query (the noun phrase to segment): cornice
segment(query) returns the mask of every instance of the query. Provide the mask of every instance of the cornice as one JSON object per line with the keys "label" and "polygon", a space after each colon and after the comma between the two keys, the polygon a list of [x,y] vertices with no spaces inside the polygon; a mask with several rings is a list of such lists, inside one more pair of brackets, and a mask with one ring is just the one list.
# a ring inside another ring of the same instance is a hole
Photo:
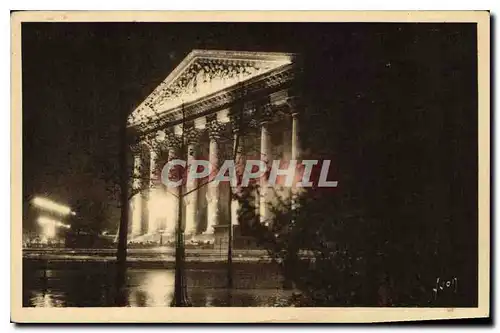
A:
{"label": "cornice", "polygon": [[181,122],[183,118],[187,121],[207,114],[212,110],[216,111],[235,102],[243,97],[243,95],[251,95],[264,90],[274,90],[292,81],[295,77],[295,67],[293,63],[275,69],[252,78],[248,80],[214,93],[202,97],[192,102],[184,104],[160,114],[155,117],[132,126],[135,130],[141,134],[145,134],[155,130],[175,125]]}
{"label": "cornice", "polygon": [[129,127],[135,127],[140,128],[143,123],[162,118],[164,114],[172,113],[183,104],[191,104],[206,97],[253,79],[276,69],[293,63],[296,55],[288,53],[266,52],[208,50],[193,50],[183,60],[144,100],[129,116]]}

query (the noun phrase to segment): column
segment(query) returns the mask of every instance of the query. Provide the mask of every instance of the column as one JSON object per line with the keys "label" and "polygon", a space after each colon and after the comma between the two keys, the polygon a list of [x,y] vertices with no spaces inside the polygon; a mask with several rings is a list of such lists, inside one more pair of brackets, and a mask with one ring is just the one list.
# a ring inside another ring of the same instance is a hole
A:
{"label": "column", "polygon": [[155,233],[160,228],[157,224],[157,220],[160,216],[158,201],[158,195],[156,185],[156,170],[158,155],[156,149],[157,149],[156,145],[153,143],[149,146],[150,150],[149,185],[148,208],[148,233]]}
{"label": "column", "polygon": [[[234,134],[233,145],[233,150],[236,154],[235,155],[235,164],[236,174],[239,180],[241,176],[244,169],[243,153],[243,140],[241,136],[239,138],[237,137],[241,134],[236,130]],[[231,202],[231,225],[237,225],[238,221],[239,201],[234,197]],[[238,186],[230,188],[233,195],[237,195],[239,190]],[[236,145],[238,140],[238,146]]]}
{"label": "column", "polygon": [[[197,230],[198,205],[197,190],[198,183],[197,179],[190,179],[187,177],[186,189],[186,193],[190,193],[185,196],[186,210],[186,222],[185,235],[195,235]],[[195,133],[191,133],[188,137],[187,162],[187,171],[193,162],[196,158],[197,136]],[[196,130],[190,130],[193,132]]]}
{"label": "column", "polygon": [[[293,104],[289,107],[291,108],[292,124],[292,137],[291,158],[292,160],[300,160],[300,146],[298,134],[299,132],[299,125],[298,112],[294,109]],[[295,187],[294,183],[290,193],[291,197],[291,209],[296,211],[297,207],[297,196],[299,193],[299,188]],[[298,179],[296,174],[295,179]],[[299,166],[298,161],[297,161],[297,165]],[[297,168],[296,171],[297,173]]]}
{"label": "column", "polygon": [[[169,188],[165,186],[166,205],[165,210],[168,212],[167,217],[166,225],[164,226],[166,234],[173,236],[178,225],[179,221],[177,220],[178,214],[178,200],[181,200],[178,197],[178,192],[177,188]],[[168,162],[178,157],[177,147],[175,143],[175,139],[171,138],[167,143],[168,155],[167,160]]]}
{"label": "column", "polygon": [[141,207],[142,205],[141,212],[141,234],[143,235],[149,233],[149,180],[148,182],[149,174],[148,176],[149,170],[149,163],[145,160],[149,155],[146,150],[147,145],[143,141],[142,146],[143,151],[141,152],[143,160],[141,164],[140,177],[140,187]]}
{"label": "column", "polygon": [[205,232],[207,234],[214,234],[214,226],[219,224],[220,220],[219,197],[219,185],[212,181],[213,177],[215,177],[218,171],[219,167],[218,155],[219,153],[218,141],[220,137],[220,132],[215,128],[209,128],[209,136],[210,140],[209,147],[209,161],[211,168],[208,186],[207,191],[207,228]]}
{"label": "column", "polygon": [[137,149],[135,149],[134,154],[132,189],[133,193],[135,192],[131,200],[132,217],[131,226],[131,234],[133,238],[141,234],[142,206],[142,200],[140,192],[141,184],[140,178],[141,172],[141,160],[140,151]]}
{"label": "column", "polygon": [[[260,223],[267,223],[270,217],[268,204],[267,199],[268,188],[267,187],[267,181],[266,177],[261,177],[260,182],[260,198],[259,207]],[[270,135],[268,127],[268,120],[266,119],[261,122],[261,143],[260,147],[261,153],[261,160],[265,162],[266,164],[270,163],[270,157],[271,153],[270,146]]]}

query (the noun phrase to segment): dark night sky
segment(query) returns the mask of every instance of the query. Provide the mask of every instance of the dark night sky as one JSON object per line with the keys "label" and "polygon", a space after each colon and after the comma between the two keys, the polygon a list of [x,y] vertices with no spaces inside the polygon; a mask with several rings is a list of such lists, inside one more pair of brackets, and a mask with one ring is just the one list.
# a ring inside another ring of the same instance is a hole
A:
{"label": "dark night sky", "polygon": [[[427,179],[438,182],[440,175],[454,174],[467,180],[469,189],[474,188],[476,92],[475,69],[475,29],[472,25],[406,24],[206,24],[62,23],[24,23],[22,28],[23,102],[23,185],[25,201],[35,194],[45,193],[52,198],[73,204],[78,198],[90,197],[106,201],[106,193],[99,158],[116,153],[117,121],[124,112],[129,112],[148,95],[192,49],[215,49],[298,52],[306,56],[311,83],[307,88],[317,93],[319,102],[342,111],[342,122],[346,132],[338,137],[344,140],[340,150],[349,150],[349,161],[344,164],[360,179],[357,185],[376,197],[385,195],[396,200],[403,199],[398,193],[407,183],[395,180],[389,170],[404,169],[407,160],[413,174],[406,172],[403,177],[424,179],[426,170],[432,174]],[[402,135],[415,136],[405,141],[405,146],[389,146]],[[463,171],[450,170],[459,159],[463,159]],[[450,157],[441,163],[428,162],[441,155]],[[388,186],[379,196],[372,188]],[[450,150],[457,154],[447,155]]]}

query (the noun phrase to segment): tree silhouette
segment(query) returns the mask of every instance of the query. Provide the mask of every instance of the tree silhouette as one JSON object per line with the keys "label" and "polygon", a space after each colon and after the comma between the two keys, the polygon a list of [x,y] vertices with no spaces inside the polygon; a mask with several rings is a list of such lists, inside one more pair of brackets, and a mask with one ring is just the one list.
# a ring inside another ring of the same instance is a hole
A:
{"label": "tree silhouette", "polygon": [[[282,269],[283,274],[294,282],[309,302],[304,304],[332,306],[453,306],[477,304],[477,150],[476,140],[477,110],[475,91],[467,81],[458,78],[462,75],[474,81],[475,55],[455,40],[456,27],[426,26],[418,29],[395,25],[373,27],[351,39],[352,57],[332,57],[333,46],[325,44],[307,52],[304,62],[304,74],[300,89],[305,107],[300,116],[301,131],[300,136],[305,158],[330,159],[339,187],[332,191],[310,188],[300,194],[294,213],[289,202],[278,202],[273,209],[274,217],[268,226],[255,223],[254,208],[241,202],[243,221],[253,221],[249,228]],[[462,288],[443,297],[436,297],[436,282],[438,278],[449,280],[454,277],[462,282]],[[392,45],[398,61],[392,61],[385,45]],[[455,76],[446,74],[449,67],[462,74]],[[437,54],[425,52],[425,48],[440,50]],[[416,38],[418,43],[400,42]],[[251,189],[246,189],[245,196],[251,196]],[[376,40],[384,36],[384,43]]]}
{"label": "tree silhouette", "polygon": [[[126,266],[127,240],[130,220],[128,211],[129,201],[136,195],[145,193],[153,186],[157,186],[160,181],[162,164],[167,162],[167,158],[164,140],[176,141],[177,152],[180,159],[187,155],[187,144],[189,132],[186,126],[187,122],[183,106],[183,114],[180,124],[182,129],[180,137],[172,135],[161,140],[151,133],[135,133],[128,128],[128,121],[121,119],[120,138],[119,168],[112,168],[107,174],[109,185],[108,189],[112,196],[119,196],[120,218],[120,223],[118,235],[117,264],[117,305],[125,305],[124,290]],[[188,165],[184,171],[174,167],[170,172],[173,179],[182,180],[182,185],[175,189],[169,189],[162,184],[161,187],[175,197],[178,203],[176,234],[176,278],[173,305],[178,306],[190,305],[186,298],[184,271],[185,254],[184,241],[184,198],[215,180],[213,175],[201,180],[196,187],[189,190],[185,189]],[[217,165],[213,167],[217,171],[226,159],[237,160],[240,143],[240,137],[246,132],[247,118],[253,116],[244,113],[242,101],[237,101],[230,115],[232,123],[227,130],[220,132],[218,140],[222,144],[232,143],[232,150],[218,149]],[[147,164],[142,163],[138,166],[131,163],[130,158],[134,153],[133,149],[145,143],[149,144],[147,147],[155,157],[154,163],[158,170],[151,170]],[[228,287],[232,288],[232,239],[231,210],[229,210],[228,255]],[[233,189],[229,186],[229,204],[237,198]],[[112,159],[106,159],[105,163],[112,163]]]}

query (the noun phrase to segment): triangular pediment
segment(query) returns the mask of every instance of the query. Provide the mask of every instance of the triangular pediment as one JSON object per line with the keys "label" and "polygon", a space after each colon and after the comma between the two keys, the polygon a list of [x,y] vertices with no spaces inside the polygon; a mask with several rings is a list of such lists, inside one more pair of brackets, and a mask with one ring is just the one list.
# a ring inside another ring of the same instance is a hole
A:
{"label": "triangular pediment", "polygon": [[291,54],[283,53],[253,52],[198,50],[193,50],[147,98],[133,111],[128,120],[130,126],[143,123],[179,106],[184,103],[189,103],[201,98],[225,89],[247,80],[291,63],[293,58]]}

